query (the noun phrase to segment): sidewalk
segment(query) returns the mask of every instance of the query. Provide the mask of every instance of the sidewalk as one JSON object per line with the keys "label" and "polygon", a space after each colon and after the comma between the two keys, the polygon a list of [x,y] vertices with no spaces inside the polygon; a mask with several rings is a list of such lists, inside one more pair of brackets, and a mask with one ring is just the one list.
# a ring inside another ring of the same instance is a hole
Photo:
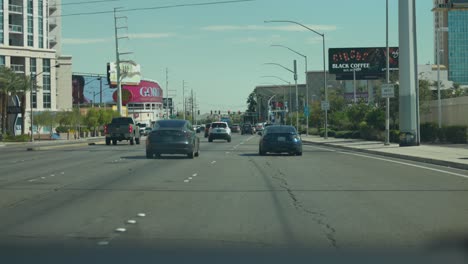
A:
{"label": "sidewalk", "polygon": [[307,136],[303,135],[302,139],[304,143],[320,145],[366,153],[421,162],[456,168],[468,170],[468,145],[461,144],[453,145],[433,145],[429,144],[411,147],[399,147],[399,145],[393,143],[388,146],[384,146],[383,142],[373,141],[367,141],[356,139],[346,139],[329,137],[327,140],[318,136]]}

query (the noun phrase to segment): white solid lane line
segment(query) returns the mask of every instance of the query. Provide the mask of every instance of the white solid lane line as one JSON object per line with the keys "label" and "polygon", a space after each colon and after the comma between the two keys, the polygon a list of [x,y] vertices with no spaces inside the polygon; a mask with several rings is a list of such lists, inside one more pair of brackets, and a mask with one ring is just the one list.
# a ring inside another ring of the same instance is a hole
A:
{"label": "white solid lane line", "polygon": [[338,153],[344,154],[357,156],[372,159],[384,161],[398,164],[403,165],[419,168],[433,171],[447,174],[465,178],[468,178],[468,175],[442,170],[420,165],[418,165],[410,163],[398,161],[389,159],[376,157],[365,155],[355,153],[347,152],[340,152]]}

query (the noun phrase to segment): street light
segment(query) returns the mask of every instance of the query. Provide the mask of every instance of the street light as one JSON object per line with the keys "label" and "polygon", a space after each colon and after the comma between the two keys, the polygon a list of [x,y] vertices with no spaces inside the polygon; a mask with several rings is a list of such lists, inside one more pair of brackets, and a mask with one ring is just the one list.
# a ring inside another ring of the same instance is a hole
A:
{"label": "street light", "polygon": [[273,65],[278,66],[294,74],[295,85],[296,89],[296,128],[299,132],[299,124],[298,105],[298,93],[297,74],[297,64],[295,59],[293,62],[294,70],[292,70],[280,64],[276,63],[263,63],[266,65]]}
{"label": "street light", "polygon": [[296,54],[304,58],[305,60],[305,71],[306,91],[306,98],[307,98],[305,103],[307,112],[306,121],[306,134],[309,135],[309,120],[308,116],[309,108],[309,93],[308,76],[307,71],[308,73],[308,66],[307,68],[308,62],[307,56],[295,50],[283,45],[269,45],[272,47],[281,47],[287,49]]}
{"label": "street light", "polygon": [[[36,86],[37,77],[46,72],[44,71],[42,72],[38,73],[40,74],[32,75],[35,73],[31,72],[30,73],[31,86],[30,97],[30,121],[31,133],[30,142],[34,142],[34,138],[33,121],[33,93],[34,89]],[[56,64],[53,68],[59,68],[60,66],[60,64]],[[37,106],[37,91],[36,93],[36,108]]]}
{"label": "street light", "polygon": [[[325,58],[326,54],[325,47],[325,35],[324,33],[320,33],[300,23],[294,21],[286,20],[271,20],[267,21],[263,21],[266,23],[291,23],[296,24],[309,30],[322,37],[323,41],[323,65],[324,81],[325,97],[325,101],[329,102],[328,101],[328,90],[326,74],[326,63]],[[325,108],[325,133],[324,138],[328,140],[328,110],[329,109]]]}

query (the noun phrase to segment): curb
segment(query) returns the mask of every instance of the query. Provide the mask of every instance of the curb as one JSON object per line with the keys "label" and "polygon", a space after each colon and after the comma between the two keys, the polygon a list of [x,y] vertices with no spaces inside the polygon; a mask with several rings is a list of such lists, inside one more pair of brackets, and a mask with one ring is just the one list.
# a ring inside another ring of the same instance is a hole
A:
{"label": "curb", "polygon": [[454,168],[465,170],[468,170],[468,164],[464,164],[450,161],[439,160],[435,159],[419,157],[408,155],[403,154],[387,153],[378,151],[362,149],[357,149],[352,147],[348,147],[344,146],[334,145],[330,143],[326,143],[307,141],[303,141],[305,144],[314,145],[326,146],[331,148],[335,148],[345,150],[370,154],[388,157],[408,160],[425,163]]}

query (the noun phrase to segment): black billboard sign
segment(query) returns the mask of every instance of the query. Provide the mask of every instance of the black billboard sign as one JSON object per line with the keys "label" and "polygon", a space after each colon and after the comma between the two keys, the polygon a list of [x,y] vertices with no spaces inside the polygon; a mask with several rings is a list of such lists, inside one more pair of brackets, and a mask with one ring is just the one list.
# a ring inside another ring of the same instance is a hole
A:
{"label": "black billboard sign", "polygon": [[[357,81],[358,80],[362,80],[379,79],[384,77],[386,72],[386,47],[375,47],[373,48],[329,48],[329,73],[337,75],[336,80],[352,80],[354,72],[355,71]],[[390,70],[398,70],[399,64],[399,47],[390,47]]]}

